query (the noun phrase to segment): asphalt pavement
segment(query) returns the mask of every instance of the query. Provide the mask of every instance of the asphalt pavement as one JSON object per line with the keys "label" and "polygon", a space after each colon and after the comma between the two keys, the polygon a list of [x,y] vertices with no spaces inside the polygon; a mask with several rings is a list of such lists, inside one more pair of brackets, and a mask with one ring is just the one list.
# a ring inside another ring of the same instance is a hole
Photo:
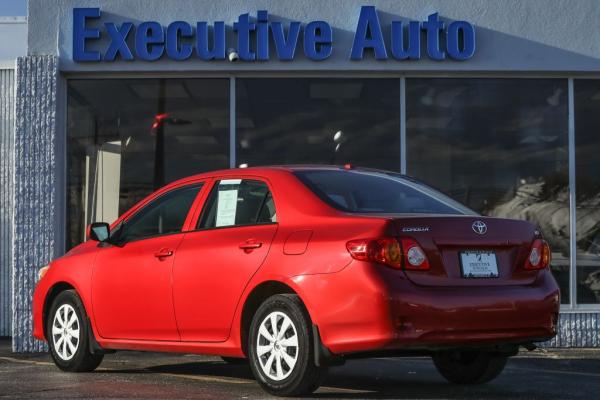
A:
{"label": "asphalt pavement", "polygon": [[[120,352],[106,356],[100,367],[93,373],[64,373],[56,368],[48,354],[16,354],[11,352],[9,340],[0,340],[0,398],[71,399],[95,398],[108,399],[255,399],[270,398],[254,380],[247,365],[227,365],[217,357],[137,352]],[[600,349],[577,350],[573,349],[539,350],[532,352],[524,352],[511,359],[502,375],[491,383],[469,387],[449,384],[439,376],[429,358],[385,358],[353,360],[340,367],[331,368],[324,385],[311,397],[333,399],[378,399],[382,398],[421,399],[600,399]]]}

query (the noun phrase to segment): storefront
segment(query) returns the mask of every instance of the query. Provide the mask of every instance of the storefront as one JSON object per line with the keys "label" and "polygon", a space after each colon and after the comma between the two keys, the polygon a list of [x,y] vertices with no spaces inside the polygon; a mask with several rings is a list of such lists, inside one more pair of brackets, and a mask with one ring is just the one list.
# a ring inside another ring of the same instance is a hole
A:
{"label": "storefront", "polygon": [[44,0],[29,0],[27,56],[17,59],[12,211],[13,341],[15,350],[28,351],[42,348],[31,338],[30,301],[37,269],[84,240],[85,225],[93,221],[111,221],[152,190],[183,176],[221,168],[294,163],[352,164],[398,171],[422,179],[483,214],[537,222],[553,249],[552,269],[563,293],[559,336],[549,346],[600,346],[600,157],[600,57],[599,8],[595,1],[389,1],[185,1],[63,0],[50,5]]}

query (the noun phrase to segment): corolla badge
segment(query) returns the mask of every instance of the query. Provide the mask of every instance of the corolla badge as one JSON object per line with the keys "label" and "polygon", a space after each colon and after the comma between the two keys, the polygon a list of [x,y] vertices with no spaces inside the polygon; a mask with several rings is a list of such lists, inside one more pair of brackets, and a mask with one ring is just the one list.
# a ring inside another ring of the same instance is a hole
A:
{"label": "corolla badge", "polygon": [[482,235],[486,233],[487,231],[487,225],[483,222],[479,220],[478,220],[474,222],[473,221],[472,228],[474,232]]}
{"label": "corolla badge", "polygon": [[431,229],[428,227],[404,227],[403,229],[402,227],[402,232],[427,232]]}

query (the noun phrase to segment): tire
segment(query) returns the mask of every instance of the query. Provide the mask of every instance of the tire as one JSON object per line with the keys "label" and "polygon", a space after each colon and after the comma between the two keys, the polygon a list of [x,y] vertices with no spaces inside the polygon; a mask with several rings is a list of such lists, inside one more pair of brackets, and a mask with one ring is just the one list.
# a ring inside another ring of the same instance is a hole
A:
{"label": "tire", "polygon": [[102,361],[104,354],[92,354],[90,350],[88,320],[82,303],[74,290],[67,290],[58,294],[51,306],[46,323],[46,333],[51,355],[55,363],[61,370],[71,372],[87,372],[92,371],[98,367]]}
{"label": "tire", "polygon": [[[248,349],[250,365],[255,377],[264,390],[271,394],[281,396],[297,396],[310,394],[319,387],[326,373],[326,368],[315,366],[311,321],[305,308],[298,296],[290,294],[283,294],[270,297],[262,303],[253,317],[250,327]],[[273,331],[273,320],[277,328]]]}
{"label": "tire", "polygon": [[447,351],[437,353],[432,357],[435,365],[439,373],[447,380],[452,383],[469,385],[474,384],[482,384],[490,381],[496,378],[503,370],[506,364],[508,357],[502,354],[480,351]]}
{"label": "tire", "polygon": [[248,359],[244,358],[228,357],[222,356],[220,357],[225,363],[233,365],[244,365],[248,364]]}

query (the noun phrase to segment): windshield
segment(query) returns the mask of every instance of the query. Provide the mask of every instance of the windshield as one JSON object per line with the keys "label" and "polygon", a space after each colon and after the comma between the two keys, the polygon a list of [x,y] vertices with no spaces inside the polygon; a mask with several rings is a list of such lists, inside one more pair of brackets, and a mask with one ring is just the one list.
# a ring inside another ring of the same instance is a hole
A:
{"label": "windshield", "polygon": [[475,212],[436,190],[428,186],[399,174],[383,172],[348,170],[298,170],[293,173],[310,189],[324,201],[335,208],[346,212],[357,213],[406,213],[476,215]]}

